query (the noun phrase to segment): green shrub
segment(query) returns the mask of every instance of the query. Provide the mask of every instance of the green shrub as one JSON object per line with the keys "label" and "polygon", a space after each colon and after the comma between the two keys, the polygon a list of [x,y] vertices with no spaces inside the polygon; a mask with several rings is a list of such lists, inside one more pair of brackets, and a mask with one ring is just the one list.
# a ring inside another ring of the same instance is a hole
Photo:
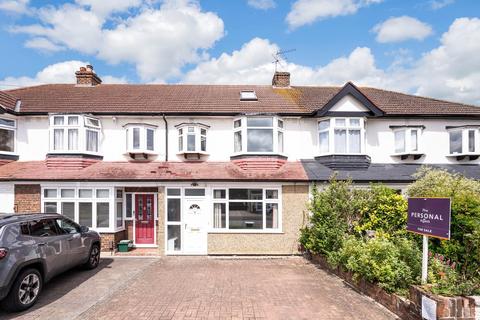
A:
{"label": "green shrub", "polygon": [[341,248],[343,241],[346,236],[353,228],[354,223],[357,219],[358,208],[362,198],[362,191],[352,189],[350,181],[337,181],[334,176],[322,191],[314,187],[312,193],[312,198],[309,207],[310,215],[308,225],[301,230],[300,243],[310,252],[323,254],[328,256],[331,252],[335,252]]}
{"label": "green shrub", "polygon": [[357,238],[350,236],[344,243],[344,245],[336,254],[331,256],[331,262],[342,265],[348,270],[352,271],[355,278],[363,277],[364,279],[377,284],[388,292],[392,292],[405,293],[408,289],[409,285],[418,281],[421,269],[421,254],[414,243],[407,239],[379,237],[367,240]]}
{"label": "green shrub", "polygon": [[456,268],[458,283],[472,283],[471,290],[465,289],[468,294],[473,294],[479,290],[475,284],[480,283],[480,182],[472,179],[469,179],[459,174],[453,174],[443,170],[435,170],[428,168],[423,168],[417,175],[418,180],[409,187],[408,192],[409,196],[414,197],[450,197],[452,218],[451,225],[451,240],[446,240],[430,239],[430,248],[432,252],[441,254],[451,261],[455,261],[457,265]]}
{"label": "green shrub", "polygon": [[360,213],[360,219],[357,226],[355,228],[356,231],[362,233],[368,230],[374,230],[389,235],[405,234],[406,230],[407,210],[407,201],[402,195],[398,194],[392,189],[382,185],[371,185],[367,198],[362,205]]}

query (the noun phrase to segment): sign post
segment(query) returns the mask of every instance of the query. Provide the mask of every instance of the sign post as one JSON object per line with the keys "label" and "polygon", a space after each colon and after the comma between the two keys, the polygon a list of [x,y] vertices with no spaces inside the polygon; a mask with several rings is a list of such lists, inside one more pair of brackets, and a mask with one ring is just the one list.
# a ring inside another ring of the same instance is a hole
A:
{"label": "sign post", "polygon": [[451,207],[450,198],[408,198],[408,210],[407,231],[423,235],[422,275],[422,282],[423,284],[427,283],[428,269],[428,237],[433,237],[450,240]]}

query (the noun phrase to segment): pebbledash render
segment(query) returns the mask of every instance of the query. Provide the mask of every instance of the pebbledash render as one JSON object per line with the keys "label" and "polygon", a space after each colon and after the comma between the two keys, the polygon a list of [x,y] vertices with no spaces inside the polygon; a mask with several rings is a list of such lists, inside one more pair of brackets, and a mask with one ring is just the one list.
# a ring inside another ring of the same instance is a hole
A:
{"label": "pebbledash render", "polygon": [[424,164],[480,178],[480,108],[472,106],[348,84],[341,87],[308,87],[290,86],[290,73],[275,72],[271,85],[149,85],[103,84],[90,65],[76,71],[77,84],[51,84],[0,91],[0,212],[57,212],[102,233],[104,251],[113,248],[121,239],[131,239],[136,247],[157,247],[159,254],[193,255],[216,254],[297,254],[299,230],[304,224],[311,185],[326,183],[335,171],[339,179],[350,179],[360,186],[375,182],[382,182],[401,191],[414,179],[414,173]]}

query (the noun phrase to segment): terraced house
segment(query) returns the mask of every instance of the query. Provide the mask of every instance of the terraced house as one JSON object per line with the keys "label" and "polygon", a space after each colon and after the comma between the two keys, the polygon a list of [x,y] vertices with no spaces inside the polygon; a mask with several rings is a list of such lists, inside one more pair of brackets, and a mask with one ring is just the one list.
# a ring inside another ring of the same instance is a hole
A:
{"label": "terraced house", "polygon": [[337,170],[339,178],[350,178],[359,185],[375,182],[383,182],[400,190],[414,179],[413,174],[422,164],[430,164],[478,178],[480,149],[480,108],[371,88],[357,87],[351,83],[338,87],[290,87],[290,73],[275,72],[271,86],[239,85],[104,85],[89,65],[76,72],[77,83],[44,85],[0,91],[0,212],[58,212],[102,233],[104,250],[121,239],[132,239],[137,247],[157,247],[160,254],[293,254],[298,252],[297,237],[304,220],[310,185],[326,181]]}

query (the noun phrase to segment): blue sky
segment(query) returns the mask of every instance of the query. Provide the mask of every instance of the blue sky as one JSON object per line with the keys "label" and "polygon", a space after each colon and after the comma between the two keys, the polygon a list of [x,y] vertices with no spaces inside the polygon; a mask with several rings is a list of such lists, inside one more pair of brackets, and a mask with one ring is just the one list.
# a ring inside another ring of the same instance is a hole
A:
{"label": "blue sky", "polygon": [[476,86],[480,78],[480,0],[336,0],[206,0],[202,1],[188,0],[88,0],[54,1],[0,0],[0,55],[4,63],[0,64],[0,88],[56,82],[73,82],[73,70],[85,63],[90,62],[104,82],[153,83],[243,83],[269,84],[273,72],[272,54],[280,49],[294,49],[279,68],[292,72],[292,83],[296,85],[341,85],[347,81],[411,93],[476,104],[480,104],[480,93]]}

